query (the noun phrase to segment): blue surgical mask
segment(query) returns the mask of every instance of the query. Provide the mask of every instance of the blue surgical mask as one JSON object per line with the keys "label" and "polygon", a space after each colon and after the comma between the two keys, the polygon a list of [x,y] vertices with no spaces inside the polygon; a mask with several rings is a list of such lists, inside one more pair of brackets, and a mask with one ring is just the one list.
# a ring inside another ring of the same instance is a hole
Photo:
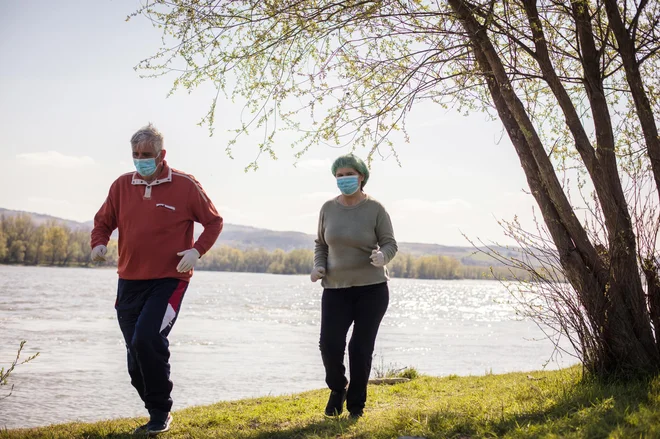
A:
{"label": "blue surgical mask", "polygon": [[145,159],[133,159],[134,165],[137,171],[140,175],[144,177],[148,177],[152,175],[157,170],[156,158],[149,158]]}
{"label": "blue surgical mask", "polygon": [[342,194],[347,195],[351,195],[357,192],[359,188],[359,179],[358,175],[348,175],[350,176],[337,177],[337,185]]}

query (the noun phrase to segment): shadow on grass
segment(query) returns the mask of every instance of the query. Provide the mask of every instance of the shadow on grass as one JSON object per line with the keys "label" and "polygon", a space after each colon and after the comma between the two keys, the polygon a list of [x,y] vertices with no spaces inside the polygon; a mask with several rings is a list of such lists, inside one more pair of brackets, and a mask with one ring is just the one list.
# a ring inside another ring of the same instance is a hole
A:
{"label": "shadow on grass", "polygon": [[[345,417],[338,418],[328,418],[302,426],[299,426],[286,429],[274,429],[270,431],[262,431],[257,434],[249,434],[244,437],[254,439],[303,439],[311,436],[330,437],[336,437],[342,434],[352,425],[359,421]],[[236,436],[238,439],[242,436]]]}
{"label": "shadow on grass", "polygon": [[[660,406],[649,399],[653,392],[654,387],[659,387],[657,377],[655,386],[651,380],[615,383],[602,383],[595,381],[583,381],[568,389],[564,389],[554,404],[544,410],[532,408],[511,414],[504,411],[500,416],[472,416],[468,414],[445,411],[428,413],[426,438],[461,438],[486,437],[510,435],[509,437],[563,437],[570,434],[586,438],[600,438],[607,437],[617,429],[622,429],[625,438],[629,434],[639,437],[656,437],[644,435],[657,426],[660,419]],[[646,416],[637,416],[642,405],[650,406],[652,410],[646,410]],[[636,418],[634,422],[629,421],[631,416]],[[654,395],[653,399],[659,400],[658,395]]]}

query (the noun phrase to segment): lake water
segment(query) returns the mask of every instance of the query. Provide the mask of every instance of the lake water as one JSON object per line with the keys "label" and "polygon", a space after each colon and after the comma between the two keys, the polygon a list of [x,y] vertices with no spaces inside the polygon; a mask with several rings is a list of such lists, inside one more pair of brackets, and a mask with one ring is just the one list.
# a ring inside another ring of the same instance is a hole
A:
{"label": "lake water", "polygon": [[[14,357],[20,340],[28,340],[24,354],[41,353],[35,361],[18,367],[9,379],[15,386],[13,396],[0,400],[0,428],[29,427],[77,420],[86,421],[144,415],[146,411],[130,383],[126,369],[124,344],[114,313],[117,276],[113,269],[97,269],[0,266],[0,365],[6,367]],[[174,409],[226,400],[291,393],[326,387],[318,346],[321,287],[303,276],[210,272],[196,272],[184,299],[180,316],[170,335]],[[382,324],[376,344],[374,366],[389,368],[411,366],[426,374],[440,376],[451,374],[472,375],[541,369],[552,355],[552,345],[533,322],[517,318],[506,289],[497,281],[435,281],[394,279],[390,284],[390,306]],[[576,360],[565,356],[548,364],[547,368],[565,367]],[[10,386],[2,386],[0,396],[4,395]]]}

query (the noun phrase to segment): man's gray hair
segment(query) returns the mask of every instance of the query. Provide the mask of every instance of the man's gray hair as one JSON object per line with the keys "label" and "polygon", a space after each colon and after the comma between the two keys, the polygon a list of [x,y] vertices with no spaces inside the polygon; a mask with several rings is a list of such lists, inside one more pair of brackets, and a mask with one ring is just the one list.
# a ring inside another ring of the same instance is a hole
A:
{"label": "man's gray hair", "polygon": [[156,153],[158,153],[162,150],[163,144],[163,137],[161,133],[150,123],[148,125],[143,127],[136,132],[131,138],[131,145],[134,149],[138,144],[143,142],[147,142],[152,144],[154,148]]}

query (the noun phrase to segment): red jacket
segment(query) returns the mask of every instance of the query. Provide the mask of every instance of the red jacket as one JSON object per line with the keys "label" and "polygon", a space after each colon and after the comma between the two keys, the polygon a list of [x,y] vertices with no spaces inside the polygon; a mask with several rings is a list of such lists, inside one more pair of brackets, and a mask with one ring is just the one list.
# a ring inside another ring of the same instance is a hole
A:
{"label": "red jacket", "polygon": [[[94,227],[91,233],[91,246],[107,245],[113,230],[119,229],[119,246],[118,274],[120,278],[130,280],[173,278],[188,280],[193,272],[178,273],[176,267],[181,258],[176,253],[194,247],[202,256],[213,246],[223,227],[223,220],[201,186],[192,176],[170,168],[165,161],[159,178],[149,184],[136,172],[124,174],[112,184],[107,198],[94,219]],[[193,237],[193,222],[202,223],[204,230],[196,243]]]}

